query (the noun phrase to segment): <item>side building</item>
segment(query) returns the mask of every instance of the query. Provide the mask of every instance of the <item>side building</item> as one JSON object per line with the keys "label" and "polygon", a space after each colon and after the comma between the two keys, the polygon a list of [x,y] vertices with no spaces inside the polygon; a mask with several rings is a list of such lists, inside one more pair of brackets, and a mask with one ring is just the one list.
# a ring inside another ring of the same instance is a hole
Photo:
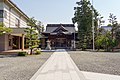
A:
{"label": "side building", "polygon": [[74,49],[75,48],[75,44],[76,32],[75,34],[76,30],[75,32],[75,26],[72,24],[48,24],[46,27],[46,31],[42,33],[43,37],[41,39],[41,48],[44,49],[45,49],[47,45],[47,42],[49,39],[51,47],[53,49],[59,48]]}
{"label": "side building", "polygon": [[25,33],[24,31],[27,26],[27,22],[29,18],[26,14],[22,11],[10,0],[0,0],[0,22],[1,22],[6,26],[4,27],[8,27],[12,29],[13,31],[9,34],[5,33],[5,34],[0,36],[0,51],[3,51],[16,49],[20,49],[24,50],[25,44]]}

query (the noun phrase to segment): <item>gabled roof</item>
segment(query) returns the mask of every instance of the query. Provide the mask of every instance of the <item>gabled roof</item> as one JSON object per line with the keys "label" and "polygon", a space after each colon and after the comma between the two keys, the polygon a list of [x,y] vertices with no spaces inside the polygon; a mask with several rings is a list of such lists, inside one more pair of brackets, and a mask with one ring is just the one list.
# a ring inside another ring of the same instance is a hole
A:
{"label": "gabled roof", "polygon": [[46,31],[43,33],[51,33],[56,32],[60,30],[64,31],[64,32],[68,31],[66,32],[74,33],[75,32],[75,28],[74,24],[48,24],[46,27]]}
{"label": "gabled roof", "polygon": [[62,26],[60,26],[55,30],[52,32],[68,32],[68,30],[66,28],[61,25]]}

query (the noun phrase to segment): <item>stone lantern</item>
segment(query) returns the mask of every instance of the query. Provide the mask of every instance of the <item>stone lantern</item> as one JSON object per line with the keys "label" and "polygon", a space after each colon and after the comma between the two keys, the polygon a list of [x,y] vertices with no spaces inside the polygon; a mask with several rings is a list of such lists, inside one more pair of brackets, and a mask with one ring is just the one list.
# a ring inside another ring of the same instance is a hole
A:
{"label": "stone lantern", "polygon": [[49,40],[45,41],[47,42],[47,45],[46,50],[51,50],[50,41]]}

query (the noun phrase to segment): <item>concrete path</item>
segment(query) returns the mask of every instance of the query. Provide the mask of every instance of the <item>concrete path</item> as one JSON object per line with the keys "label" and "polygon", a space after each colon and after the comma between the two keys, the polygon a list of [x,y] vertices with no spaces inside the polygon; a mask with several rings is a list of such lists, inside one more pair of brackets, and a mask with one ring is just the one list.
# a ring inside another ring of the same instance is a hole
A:
{"label": "concrete path", "polygon": [[46,62],[35,74],[30,80],[86,80],[82,72],[79,71],[79,70],[73,61],[70,57],[68,53],[63,49],[57,49],[59,50],[55,50],[57,51],[53,53],[53,54]]}
{"label": "concrete path", "polygon": [[70,57],[68,53],[63,49],[57,49],[59,50],[55,50],[57,51],[53,53],[53,54],[46,62],[34,75],[30,80],[120,80],[120,76],[114,75],[105,74],[97,73],[90,72],[80,71],[77,67],[73,61]]}
{"label": "concrete path", "polygon": [[84,75],[87,80],[120,80],[120,76],[116,75],[104,74],[99,73],[89,72],[81,71]]}

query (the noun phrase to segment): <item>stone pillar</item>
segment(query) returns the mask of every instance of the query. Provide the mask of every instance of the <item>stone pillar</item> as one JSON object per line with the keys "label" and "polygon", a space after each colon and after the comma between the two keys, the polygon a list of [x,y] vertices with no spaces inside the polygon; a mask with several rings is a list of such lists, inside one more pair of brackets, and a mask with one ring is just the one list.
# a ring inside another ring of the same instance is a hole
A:
{"label": "stone pillar", "polygon": [[24,34],[22,34],[22,50],[24,50]]}
{"label": "stone pillar", "polygon": [[74,49],[76,49],[76,43],[74,39]]}
{"label": "stone pillar", "polygon": [[71,51],[73,49],[74,45],[74,43],[72,39],[71,41]]}

